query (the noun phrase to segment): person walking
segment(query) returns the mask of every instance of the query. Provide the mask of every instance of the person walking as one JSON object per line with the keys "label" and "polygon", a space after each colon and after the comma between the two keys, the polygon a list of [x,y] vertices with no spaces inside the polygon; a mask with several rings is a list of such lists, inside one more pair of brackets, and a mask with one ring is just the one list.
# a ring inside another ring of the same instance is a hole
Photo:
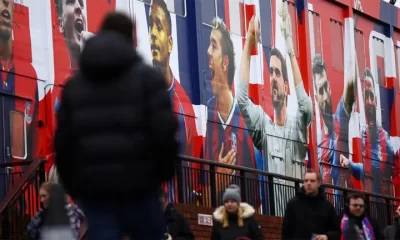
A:
{"label": "person walking", "polygon": [[123,13],[113,12],[106,15],[101,25],[100,32],[87,41],[80,57],[79,68],[67,82],[62,92],[61,103],[57,113],[57,127],[55,137],[56,164],[60,180],[72,199],[79,199],[87,218],[89,240],[121,239],[126,235],[133,239],[162,240],[166,228],[162,209],[159,199],[159,189],[162,183],[173,178],[177,161],[178,143],[176,139],[178,124],[174,113],[164,77],[160,72],[145,64],[134,48],[134,22]]}
{"label": "person walking", "polygon": [[304,176],[304,185],[299,191],[296,196],[289,201],[286,207],[282,229],[282,240],[339,240],[340,235],[339,220],[333,206],[325,197],[324,190],[321,186],[321,176],[314,170],[308,168]]}
{"label": "person walking", "polygon": [[213,224],[211,240],[222,240],[241,239],[262,240],[264,239],[261,227],[256,220],[254,216],[255,210],[252,206],[247,203],[241,201],[240,188],[236,185],[232,184],[224,191],[223,198],[224,205],[217,208],[213,214]]}

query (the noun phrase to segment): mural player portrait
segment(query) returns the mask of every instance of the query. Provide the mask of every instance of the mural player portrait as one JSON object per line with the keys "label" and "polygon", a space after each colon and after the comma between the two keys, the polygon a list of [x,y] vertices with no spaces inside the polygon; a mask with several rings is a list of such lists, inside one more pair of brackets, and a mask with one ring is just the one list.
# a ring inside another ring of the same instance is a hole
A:
{"label": "mural player portrait", "polygon": [[[207,128],[205,142],[205,158],[223,163],[253,168],[256,168],[256,164],[253,144],[244,120],[240,112],[236,97],[233,96],[232,89],[236,68],[234,47],[229,30],[221,18],[213,18],[209,46],[207,50],[208,60],[211,76],[212,96],[207,103]],[[219,193],[233,182],[231,176],[228,181],[226,176],[235,174],[235,170],[231,169],[217,167],[216,172],[223,174],[216,174],[217,180],[220,184],[217,184],[217,189]]]}
{"label": "mural player portrait", "polygon": [[248,29],[240,67],[240,81],[237,88],[237,97],[240,110],[250,131],[251,138],[258,149],[263,150],[267,168],[269,172],[290,176],[297,176],[302,175],[301,168],[296,168],[294,162],[304,162],[307,152],[307,146],[308,128],[312,119],[312,105],[311,100],[304,89],[303,82],[297,60],[294,52],[290,18],[286,4],[281,4],[282,9],[279,12],[282,19],[281,32],[285,39],[285,43],[293,71],[293,75],[296,95],[298,100],[298,107],[295,115],[288,114],[290,107],[288,109],[288,94],[289,86],[288,71],[285,59],[282,53],[276,48],[271,49],[270,58],[270,84],[272,104],[274,108],[274,120],[259,106],[255,105],[249,98],[248,93],[250,73],[250,65],[251,51],[258,40],[259,32],[259,22],[253,17],[250,22]]}
{"label": "mural player portrait", "polygon": [[371,192],[381,194],[391,195],[391,178],[394,173],[394,165],[395,153],[391,142],[389,133],[377,122],[377,105],[376,82],[372,72],[369,68],[365,68],[362,83],[362,93],[364,104],[366,124],[362,126],[361,132],[362,150],[362,163],[356,163],[342,155],[340,161],[342,166],[349,167],[354,178],[363,181],[365,190]]}

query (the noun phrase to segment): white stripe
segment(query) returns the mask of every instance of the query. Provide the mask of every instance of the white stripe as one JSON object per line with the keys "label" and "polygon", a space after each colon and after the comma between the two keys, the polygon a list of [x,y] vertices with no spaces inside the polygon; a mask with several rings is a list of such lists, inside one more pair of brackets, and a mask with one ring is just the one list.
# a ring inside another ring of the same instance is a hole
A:
{"label": "white stripe", "polygon": [[230,0],[229,3],[229,11],[230,27],[230,32],[236,35],[241,36],[241,28],[242,28],[240,20],[241,19],[240,16],[241,15],[240,10],[239,3],[244,1],[242,0]]}
{"label": "white stripe", "polygon": [[175,13],[175,1],[173,0],[164,0],[166,4],[169,11]]}
{"label": "white stripe", "polygon": [[[314,27],[314,17],[312,13],[310,12],[308,12],[309,18],[309,23],[310,41],[311,58],[311,62],[312,60],[315,55],[315,44]],[[310,3],[308,3],[308,9],[312,11],[313,9],[313,5]]]}
{"label": "white stripe", "polygon": [[138,1],[134,1],[133,3],[133,7],[134,15],[136,19],[136,23],[137,43],[138,44],[137,49],[138,53],[142,56],[145,62],[150,65],[152,64],[152,57],[150,48],[149,37],[148,23],[147,21],[145,9],[145,4],[142,2]]}
{"label": "white stripe", "polygon": [[23,2],[29,9],[29,16],[32,57],[32,65],[37,73],[37,78],[44,81],[37,81],[38,91],[38,99],[39,101],[43,99],[46,93],[52,89],[52,87],[45,87],[49,84],[54,84],[54,60],[52,28],[52,24],[47,24],[52,22],[51,7],[51,1],[45,1],[43,9],[43,5],[37,4],[37,0],[28,0]]}
{"label": "white stripe", "polygon": [[194,112],[196,117],[196,127],[198,135],[201,136],[205,137],[206,136],[207,116],[207,107],[204,105],[193,105]]}
{"label": "white stripe", "polygon": [[116,0],[115,10],[118,11],[123,12],[129,15],[129,16],[133,16],[133,9],[131,9],[131,7],[133,4],[133,0]]}

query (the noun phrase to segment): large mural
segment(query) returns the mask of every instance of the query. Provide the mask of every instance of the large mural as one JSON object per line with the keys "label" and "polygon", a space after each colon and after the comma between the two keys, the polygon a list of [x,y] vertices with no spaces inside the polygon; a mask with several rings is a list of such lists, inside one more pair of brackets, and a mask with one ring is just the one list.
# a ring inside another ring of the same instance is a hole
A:
{"label": "large mural", "polygon": [[[47,159],[46,172],[52,179],[57,178],[54,163],[53,134],[56,127],[55,118],[63,85],[78,67],[79,56],[87,40],[98,32],[102,17],[109,11],[123,11],[136,20],[135,45],[145,62],[164,74],[179,126],[176,136],[181,144],[180,153],[228,164],[252,168],[301,179],[307,167],[320,171],[323,183],[400,197],[399,159],[400,139],[397,117],[400,106],[395,100],[399,93],[399,86],[400,22],[397,16],[398,9],[383,1],[366,4],[366,0],[354,0],[350,9],[344,13],[343,7],[327,1],[233,0],[190,1],[186,0],[47,0],[39,7],[35,0],[0,0],[0,65],[2,69],[0,95],[3,116],[0,121],[4,143],[0,148],[1,162],[5,163],[42,158]],[[202,174],[208,167],[183,162],[181,167],[192,170],[192,175],[178,171],[175,179],[165,185],[171,201],[209,200],[210,174]],[[285,204],[281,196],[294,193],[283,192],[277,188],[270,192],[263,176],[247,175],[250,182],[248,190],[259,197],[252,203],[262,211],[268,211],[268,198],[275,198],[275,213],[279,214]],[[240,172],[216,167],[217,192],[221,193],[230,183],[240,184]],[[4,196],[14,177],[3,168],[0,183],[5,188],[0,197]],[[278,184],[293,186],[291,181],[273,179]],[[331,191],[333,201],[337,204],[340,191]],[[176,189],[180,183],[185,190],[182,196],[178,196]],[[384,11],[391,11],[395,17],[388,19]],[[14,172],[22,170],[15,167]]]}

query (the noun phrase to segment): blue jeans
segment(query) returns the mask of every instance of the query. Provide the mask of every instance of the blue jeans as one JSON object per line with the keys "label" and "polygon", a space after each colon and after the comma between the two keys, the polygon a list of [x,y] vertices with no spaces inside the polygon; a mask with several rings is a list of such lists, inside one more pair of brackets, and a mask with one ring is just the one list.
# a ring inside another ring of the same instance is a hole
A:
{"label": "blue jeans", "polygon": [[153,195],[153,196],[141,199],[123,199],[110,201],[110,200],[81,201],[81,203],[86,217],[88,228],[88,240],[97,240],[122,239],[124,235],[129,235],[130,239],[139,240],[162,240],[166,229],[165,218],[161,208],[161,204],[157,193]]}

